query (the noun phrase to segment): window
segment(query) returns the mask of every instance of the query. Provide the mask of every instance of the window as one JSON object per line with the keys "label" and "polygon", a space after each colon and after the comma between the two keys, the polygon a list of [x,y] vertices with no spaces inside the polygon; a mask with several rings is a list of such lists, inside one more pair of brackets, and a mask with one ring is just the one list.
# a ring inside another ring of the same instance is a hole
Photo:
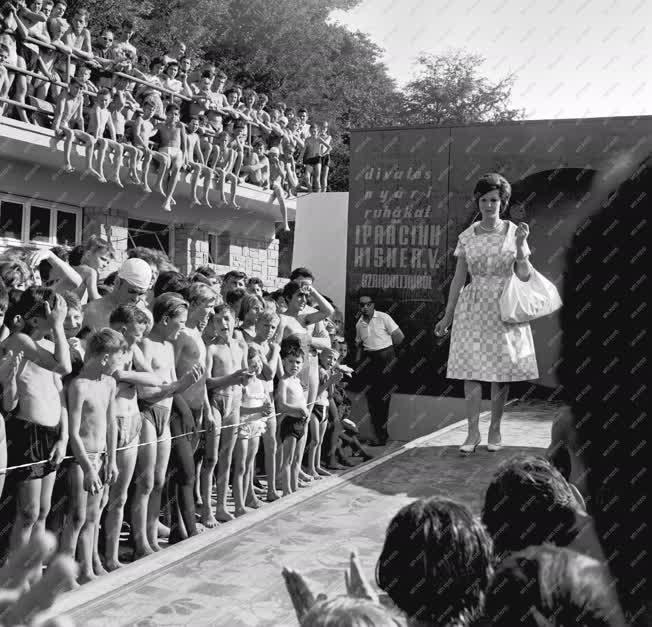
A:
{"label": "window", "polygon": [[36,202],[17,196],[0,194],[0,243],[12,244],[21,243],[35,243],[49,245],[61,245],[74,246],[81,240],[81,227],[82,209],[77,207],[61,207],[56,204],[41,200]]}
{"label": "window", "polygon": [[171,234],[169,225],[158,223],[129,219],[128,224],[129,247],[145,247],[161,251],[170,257],[171,245]]}
{"label": "window", "polygon": [[283,278],[289,278],[292,270],[292,264],[294,237],[295,222],[289,222],[290,232],[284,231],[282,223],[276,223],[276,237],[279,241],[278,262],[278,277]]}
{"label": "window", "polygon": [[0,238],[5,238],[22,239],[23,219],[23,205],[19,203],[4,200],[0,202]]}
{"label": "window", "polygon": [[75,213],[59,210],[56,217],[56,232],[55,236],[57,244],[64,246],[74,246],[76,242],[76,225],[77,217]]}
{"label": "window", "polygon": [[29,229],[29,240],[39,242],[50,243],[50,217],[51,213],[51,209],[35,205],[31,206]]}
{"label": "window", "polygon": [[209,263],[228,266],[230,265],[230,246],[231,236],[229,232],[223,232],[219,234],[209,234]]}

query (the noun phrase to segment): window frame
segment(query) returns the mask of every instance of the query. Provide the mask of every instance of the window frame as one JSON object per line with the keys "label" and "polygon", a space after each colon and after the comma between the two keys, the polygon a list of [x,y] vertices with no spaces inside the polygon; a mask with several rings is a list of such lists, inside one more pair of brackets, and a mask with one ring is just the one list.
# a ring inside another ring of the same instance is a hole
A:
{"label": "window frame", "polygon": [[175,225],[173,224],[160,223],[138,217],[127,217],[127,241],[131,247],[136,245],[132,235],[132,230],[155,235],[160,243],[160,239],[158,237],[159,231],[137,228],[130,226],[131,221],[145,222],[162,226],[166,228],[168,232],[169,251],[163,251],[169,258],[170,262],[175,263]]}
{"label": "window frame", "polygon": [[[57,241],[57,217],[59,211],[76,215],[75,226],[75,246],[81,242],[83,212],[82,208],[46,200],[22,197],[17,195],[0,192],[0,202],[10,202],[22,205],[23,209],[22,218],[21,239],[10,237],[0,236],[0,246],[30,245],[40,247],[50,247],[59,245]],[[48,241],[29,240],[31,213],[32,204],[50,211],[49,233]]]}

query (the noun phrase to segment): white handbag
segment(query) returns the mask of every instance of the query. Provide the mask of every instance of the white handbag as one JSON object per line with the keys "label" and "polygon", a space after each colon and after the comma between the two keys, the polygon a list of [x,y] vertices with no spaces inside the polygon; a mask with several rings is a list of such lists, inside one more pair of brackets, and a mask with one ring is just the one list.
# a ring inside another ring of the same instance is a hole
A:
{"label": "white handbag", "polygon": [[513,273],[510,279],[506,283],[499,301],[500,314],[503,322],[514,324],[528,322],[548,315],[556,311],[563,305],[558,291],[555,285],[536,270],[532,269],[530,276],[527,281],[522,281]]}

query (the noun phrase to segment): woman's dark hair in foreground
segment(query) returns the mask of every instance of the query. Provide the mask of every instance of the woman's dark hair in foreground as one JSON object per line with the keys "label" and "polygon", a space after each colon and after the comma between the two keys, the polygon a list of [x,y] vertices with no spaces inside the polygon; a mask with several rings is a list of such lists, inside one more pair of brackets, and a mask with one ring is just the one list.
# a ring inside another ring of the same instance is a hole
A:
{"label": "woman's dark hair in foreground", "polygon": [[595,560],[571,550],[550,545],[530,547],[507,557],[497,568],[486,595],[484,617],[478,622],[487,627],[624,627],[614,590],[610,586],[607,570],[602,564]]}
{"label": "woman's dark hair in foreground", "polygon": [[482,525],[465,506],[444,498],[435,497],[416,501],[402,508],[394,517],[388,527],[383,548],[376,567],[377,584],[411,620],[424,622],[433,626],[443,626],[470,619],[479,614],[492,571],[492,546],[490,538]]}
{"label": "woman's dark hair in foreground", "polygon": [[546,459],[531,455],[518,455],[503,463],[495,473],[486,491],[481,520],[492,537],[495,557],[499,559],[506,554],[520,550],[532,545],[547,543],[564,546],[570,543],[576,535],[575,526],[575,514],[576,502],[570,486],[557,469]]}
{"label": "woman's dark hair in foreground", "polygon": [[559,375],[572,410],[578,448],[588,471],[589,504],[610,569],[616,579],[621,604],[631,625],[649,625],[652,614],[652,478],[649,473],[652,456],[649,362],[650,348],[649,317],[650,284],[644,261],[649,254],[652,237],[650,233],[650,197],[652,193],[652,159],[648,156],[640,160],[634,154],[600,178],[600,187],[591,191],[600,209],[578,228],[567,256],[561,316],[562,330],[562,358]]}

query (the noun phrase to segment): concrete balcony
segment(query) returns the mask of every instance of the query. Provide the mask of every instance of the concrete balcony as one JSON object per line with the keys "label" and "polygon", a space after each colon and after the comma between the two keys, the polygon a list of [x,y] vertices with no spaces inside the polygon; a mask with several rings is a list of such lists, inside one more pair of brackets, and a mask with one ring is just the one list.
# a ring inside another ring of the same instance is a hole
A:
{"label": "concrete balcony", "polygon": [[[125,185],[124,189],[113,183],[100,183],[95,177],[84,175],[85,151],[84,146],[75,146],[72,161],[77,171],[69,174],[63,171],[63,142],[55,138],[53,131],[0,116],[0,191],[84,208],[90,207],[124,211],[131,217],[157,222],[190,224],[213,231],[232,230],[243,233],[254,231],[272,234],[274,222],[282,221],[278,202],[272,202],[270,193],[248,184],[238,185],[237,200],[240,210],[217,207],[217,193],[213,188],[210,197],[213,208],[191,205],[190,174],[184,173],[175,193],[176,204],[171,213],[162,210],[163,198],[157,193],[145,194],[140,187],[127,183],[127,169],[123,167],[121,177]],[[295,220],[296,199],[286,200],[289,220]],[[114,167],[107,154],[106,168]]]}

